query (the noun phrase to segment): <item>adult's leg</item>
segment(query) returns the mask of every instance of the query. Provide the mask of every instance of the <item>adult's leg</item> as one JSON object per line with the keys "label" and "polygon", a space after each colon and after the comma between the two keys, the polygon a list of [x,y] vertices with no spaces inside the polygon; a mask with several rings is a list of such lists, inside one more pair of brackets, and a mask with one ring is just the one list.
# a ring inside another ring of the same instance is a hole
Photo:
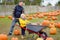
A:
{"label": "adult's leg", "polygon": [[17,21],[20,27],[20,23],[18,18]]}
{"label": "adult's leg", "polygon": [[15,18],[12,22],[10,30],[8,35],[12,35],[13,30],[15,25],[17,21]]}

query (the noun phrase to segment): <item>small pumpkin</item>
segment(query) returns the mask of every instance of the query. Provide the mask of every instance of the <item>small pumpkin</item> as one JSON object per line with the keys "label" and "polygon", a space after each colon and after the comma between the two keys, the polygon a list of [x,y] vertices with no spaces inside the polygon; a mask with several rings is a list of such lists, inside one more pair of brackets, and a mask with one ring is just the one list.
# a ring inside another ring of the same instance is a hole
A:
{"label": "small pumpkin", "polygon": [[16,37],[12,37],[11,40],[18,40],[18,38]]}
{"label": "small pumpkin", "polygon": [[8,16],[8,18],[12,20],[12,16]]}
{"label": "small pumpkin", "polygon": [[49,28],[55,27],[55,25],[53,24],[49,24]]}
{"label": "small pumpkin", "polygon": [[51,37],[47,37],[47,39],[45,40],[55,40]]}
{"label": "small pumpkin", "polygon": [[53,35],[57,33],[57,31],[55,27],[51,28],[50,29],[50,34]]}
{"label": "small pumpkin", "polygon": [[33,17],[29,17],[26,19],[31,20],[33,19]]}
{"label": "small pumpkin", "polygon": [[45,15],[42,14],[38,15],[38,18],[43,18],[44,16]]}
{"label": "small pumpkin", "polygon": [[0,40],[8,40],[8,36],[5,34],[0,34]]}
{"label": "small pumpkin", "polygon": [[33,16],[35,19],[37,17],[35,13]]}
{"label": "small pumpkin", "polygon": [[0,16],[0,18],[4,18],[6,16]]}
{"label": "small pumpkin", "polygon": [[45,20],[42,22],[43,27],[44,26],[48,26],[50,22],[51,21]]}
{"label": "small pumpkin", "polygon": [[48,16],[48,13],[43,13],[44,16]]}
{"label": "small pumpkin", "polygon": [[60,23],[56,23],[56,25],[55,23],[56,27],[60,28]]}
{"label": "small pumpkin", "polygon": [[20,35],[20,30],[16,29],[14,31],[15,36],[16,35]]}
{"label": "small pumpkin", "polygon": [[43,38],[38,38],[35,40],[43,40]]}
{"label": "small pumpkin", "polygon": [[57,20],[57,17],[52,16],[52,20]]}

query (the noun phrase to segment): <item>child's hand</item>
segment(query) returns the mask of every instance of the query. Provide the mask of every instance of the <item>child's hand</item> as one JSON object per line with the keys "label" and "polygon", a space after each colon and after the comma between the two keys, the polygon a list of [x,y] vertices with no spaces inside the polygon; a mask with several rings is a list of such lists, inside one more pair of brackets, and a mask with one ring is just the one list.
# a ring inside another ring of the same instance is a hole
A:
{"label": "child's hand", "polygon": [[15,18],[12,18],[13,21]]}
{"label": "child's hand", "polygon": [[30,23],[33,25],[37,25],[37,23]]}

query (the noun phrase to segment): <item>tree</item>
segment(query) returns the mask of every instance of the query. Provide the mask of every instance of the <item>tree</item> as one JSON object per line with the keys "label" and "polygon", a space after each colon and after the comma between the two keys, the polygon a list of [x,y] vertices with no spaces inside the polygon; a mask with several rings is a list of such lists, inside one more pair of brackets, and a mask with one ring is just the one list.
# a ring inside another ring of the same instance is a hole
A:
{"label": "tree", "polygon": [[18,4],[19,0],[14,0],[14,3],[17,4]]}

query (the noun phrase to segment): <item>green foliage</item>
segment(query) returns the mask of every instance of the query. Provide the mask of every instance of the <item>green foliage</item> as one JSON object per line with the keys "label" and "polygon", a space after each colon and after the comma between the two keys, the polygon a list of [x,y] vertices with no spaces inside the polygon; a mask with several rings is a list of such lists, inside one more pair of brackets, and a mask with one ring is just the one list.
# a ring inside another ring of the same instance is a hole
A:
{"label": "green foliage", "polygon": [[18,4],[19,0],[14,0],[14,4]]}
{"label": "green foliage", "polygon": [[27,5],[31,5],[29,4],[34,5],[40,5],[41,1],[42,0],[35,0],[32,2],[31,2],[28,0],[26,0],[25,3]]}
{"label": "green foliage", "polygon": [[59,1],[57,5],[60,5],[60,1]]}

